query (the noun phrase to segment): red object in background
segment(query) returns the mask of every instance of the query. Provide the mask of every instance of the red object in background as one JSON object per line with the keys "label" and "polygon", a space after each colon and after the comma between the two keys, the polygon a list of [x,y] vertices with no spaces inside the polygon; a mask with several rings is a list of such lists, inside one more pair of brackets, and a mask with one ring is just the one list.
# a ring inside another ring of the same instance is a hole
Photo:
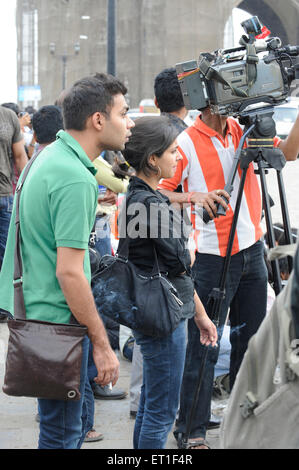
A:
{"label": "red object in background", "polygon": [[271,31],[265,26],[263,26],[262,29],[262,33],[260,35],[256,36],[256,39],[264,39],[270,35],[271,33]]}

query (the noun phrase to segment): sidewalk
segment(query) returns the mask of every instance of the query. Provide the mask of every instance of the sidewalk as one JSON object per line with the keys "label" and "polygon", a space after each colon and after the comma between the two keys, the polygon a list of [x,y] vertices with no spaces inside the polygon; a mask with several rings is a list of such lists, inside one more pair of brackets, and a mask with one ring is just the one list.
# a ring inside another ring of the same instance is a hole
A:
{"label": "sidewalk", "polygon": [[[8,329],[6,324],[0,324],[0,449],[36,449],[37,445],[39,430],[39,426],[35,419],[37,408],[35,399],[25,398],[10,397],[4,394],[2,390],[4,371],[4,359],[7,347]],[[129,417],[129,394],[131,363],[120,358],[120,377],[116,386],[127,391],[128,395],[125,399],[119,400],[95,400],[95,426],[96,430],[104,434],[104,440],[99,442],[84,444],[82,449],[132,449],[132,440],[134,424],[134,420]],[[208,432],[207,439],[213,449],[219,448],[219,429]],[[176,442],[171,432],[165,449],[177,449]]]}

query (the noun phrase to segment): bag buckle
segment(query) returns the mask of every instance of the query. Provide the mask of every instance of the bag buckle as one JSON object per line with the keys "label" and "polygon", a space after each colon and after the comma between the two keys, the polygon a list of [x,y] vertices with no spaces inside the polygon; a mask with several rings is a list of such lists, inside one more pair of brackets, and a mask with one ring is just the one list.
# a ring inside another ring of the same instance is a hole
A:
{"label": "bag buckle", "polygon": [[250,391],[246,393],[246,396],[244,401],[240,406],[242,409],[241,413],[244,419],[245,418],[246,419],[253,414],[254,410],[258,405],[258,402],[255,396],[252,392],[250,392]]}
{"label": "bag buckle", "polygon": [[18,287],[23,284],[23,277],[21,277],[18,279],[13,280],[13,284],[14,288]]}
{"label": "bag buckle", "polygon": [[95,247],[96,241],[96,232],[91,232],[89,240],[89,244],[91,247]]}
{"label": "bag buckle", "polygon": [[72,400],[76,398],[77,394],[75,390],[72,390],[68,391],[67,395],[68,399]]}

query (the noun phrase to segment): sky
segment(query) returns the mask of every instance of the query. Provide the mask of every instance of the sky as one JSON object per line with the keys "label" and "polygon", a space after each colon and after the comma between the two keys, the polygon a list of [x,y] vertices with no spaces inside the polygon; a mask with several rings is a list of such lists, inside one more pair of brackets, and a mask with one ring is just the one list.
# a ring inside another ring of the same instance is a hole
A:
{"label": "sky", "polygon": [[[0,103],[7,102],[17,102],[17,43],[15,17],[16,0],[0,0],[0,62],[1,66],[0,85]],[[233,17],[235,34],[235,45],[237,45],[239,39],[244,32],[240,24],[240,22],[249,17],[248,13],[238,9],[234,9]]]}
{"label": "sky", "polygon": [[17,98],[17,67],[16,63],[17,59],[17,42],[16,35],[15,16],[16,0],[0,0],[0,62],[1,66],[0,83],[0,103],[7,102],[16,102]]}

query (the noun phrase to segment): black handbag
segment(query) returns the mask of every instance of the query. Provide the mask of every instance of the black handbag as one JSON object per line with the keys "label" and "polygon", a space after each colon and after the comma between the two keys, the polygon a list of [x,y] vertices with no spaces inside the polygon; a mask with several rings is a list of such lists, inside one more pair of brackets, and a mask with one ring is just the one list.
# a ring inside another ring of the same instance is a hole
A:
{"label": "black handbag", "polygon": [[101,258],[99,269],[92,279],[91,284],[94,297],[99,313],[110,318],[116,322],[151,337],[165,337],[174,331],[181,320],[183,304],[179,298],[177,291],[171,282],[160,271],[156,250],[153,246],[155,262],[152,273],[141,272],[128,258],[129,246],[129,237],[120,240],[119,248],[115,256],[106,255]]}
{"label": "black handbag", "polygon": [[8,321],[9,335],[3,392],[10,396],[21,396],[60,400],[71,400],[76,401],[80,399],[80,379],[82,356],[82,342],[87,333],[87,327],[79,325],[72,315],[70,324],[60,324],[26,319],[26,312],[22,284],[22,275],[23,271],[20,242],[21,234],[20,230],[19,207],[21,190],[30,168],[38,154],[36,154],[27,165],[23,176],[22,183],[18,186],[16,196],[16,234],[14,264],[14,319]]}

